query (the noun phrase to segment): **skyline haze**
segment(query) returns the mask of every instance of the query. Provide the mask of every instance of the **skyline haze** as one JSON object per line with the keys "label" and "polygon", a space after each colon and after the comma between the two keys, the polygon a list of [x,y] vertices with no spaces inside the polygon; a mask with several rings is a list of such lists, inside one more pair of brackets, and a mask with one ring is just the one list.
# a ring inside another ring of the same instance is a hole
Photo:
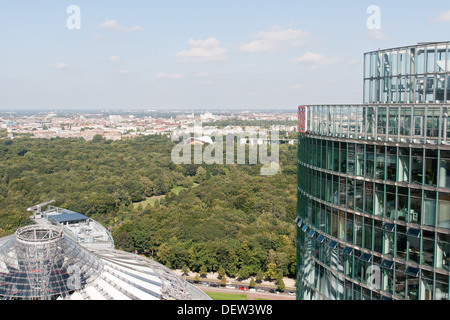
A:
{"label": "skyline haze", "polygon": [[[430,0],[425,7],[420,1],[343,1],[339,2],[271,1],[228,1],[224,3],[200,0],[192,1],[87,1],[83,0],[59,1],[40,1],[0,2],[0,111],[33,110],[155,109],[160,110],[187,109],[225,109],[294,110],[300,104],[323,103],[362,103],[362,73],[364,52],[426,41],[445,41],[450,27],[450,6],[443,1]],[[66,11],[72,4],[79,8],[79,29],[69,29],[68,24],[72,15]],[[373,16],[368,10],[371,5],[379,8],[379,25],[374,29],[369,26]]]}

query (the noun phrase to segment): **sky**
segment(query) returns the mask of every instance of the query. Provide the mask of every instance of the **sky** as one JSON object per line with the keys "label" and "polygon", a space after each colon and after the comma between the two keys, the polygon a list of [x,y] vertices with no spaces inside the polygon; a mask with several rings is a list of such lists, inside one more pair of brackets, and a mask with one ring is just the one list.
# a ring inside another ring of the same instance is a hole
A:
{"label": "sky", "polygon": [[373,50],[411,45],[421,42],[450,40],[450,0],[409,1],[345,0],[340,1],[266,0],[189,0],[129,0],[125,1],[113,0],[0,0],[0,111],[29,110],[84,110],[117,109],[164,110],[187,109],[221,110],[229,109],[276,110],[294,110],[300,104],[324,104],[363,103],[362,82],[363,54]]}

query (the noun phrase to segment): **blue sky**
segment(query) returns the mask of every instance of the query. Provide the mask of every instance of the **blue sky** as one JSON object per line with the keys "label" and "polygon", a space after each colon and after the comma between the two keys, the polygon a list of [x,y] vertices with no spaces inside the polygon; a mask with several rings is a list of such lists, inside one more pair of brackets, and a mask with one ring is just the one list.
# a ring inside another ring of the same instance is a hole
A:
{"label": "blue sky", "polygon": [[[295,110],[299,104],[332,103],[362,103],[362,73],[364,52],[428,41],[448,41],[450,33],[450,0],[408,1],[371,1],[355,0],[351,1],[253,0],[229,1],[201,0],[186,1],[96,0],[56,0],[24,1],[0,0],[0,110],[127,109],[272,109]],[[70,4],[80,7],[80,29],[70,30],[65,23],[71,15],[66,12]],[[372,14],[366,11],[373,4],[380,9],[380,28],[371,31],[366,24]]]}

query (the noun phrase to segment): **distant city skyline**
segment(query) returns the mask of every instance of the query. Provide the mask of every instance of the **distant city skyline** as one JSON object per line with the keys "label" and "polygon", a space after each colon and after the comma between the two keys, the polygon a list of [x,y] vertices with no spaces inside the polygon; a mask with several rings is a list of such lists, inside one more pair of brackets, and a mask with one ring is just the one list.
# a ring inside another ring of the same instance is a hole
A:
{"label": "distant city skyline", "polygon": [[[225,110],[295,110],[299,104],[362,103],[363,52],[430,41],[447,41],[450,28],[450,3],[434,0],[425,3],[417,1],[332,1],[310,2],[296,0],[268,1],[228,1],[224,2],[200,0],[186,1],[106,1],[102,0],[42,1],[0,1],[0,111],[37,110],[125,110]],[[75,5],[80,11],[67,10]]]}

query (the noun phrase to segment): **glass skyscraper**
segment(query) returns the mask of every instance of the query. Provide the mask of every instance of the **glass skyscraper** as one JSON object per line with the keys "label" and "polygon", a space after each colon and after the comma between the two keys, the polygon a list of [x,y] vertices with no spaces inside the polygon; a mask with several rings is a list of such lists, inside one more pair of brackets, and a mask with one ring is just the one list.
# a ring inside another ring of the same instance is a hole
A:
{"label": "glass skyscraper", "polygon": [[448,117],[450,106],[450,42],[423,43],[413,46],[368,52],[364,56],[364,90],[363,105],[319,105],[299,106],[299,113],[297,243],[297,299],[339,299],[348,300],[371,299],[394,299],[449,300],[450,212],[450,124]]}

